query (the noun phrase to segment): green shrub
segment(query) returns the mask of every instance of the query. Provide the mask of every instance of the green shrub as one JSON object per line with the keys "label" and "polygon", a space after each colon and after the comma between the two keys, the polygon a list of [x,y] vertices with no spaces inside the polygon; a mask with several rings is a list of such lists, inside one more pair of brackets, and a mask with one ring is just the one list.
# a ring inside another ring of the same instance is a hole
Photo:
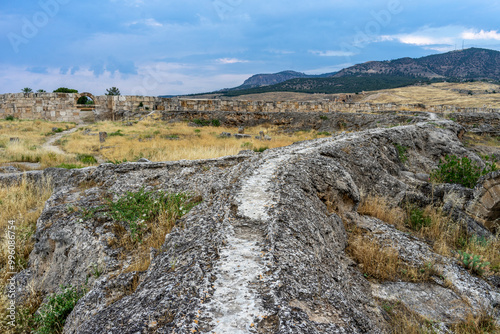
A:
{"label": "green shrub", "polygon": [[398,157],[400,161],[404,164],[408,159],[407,153],[408,147],[400,145],[401,144],[395,143],[394,145],[398,153]]}
{"label": "green shrub", "polygon": [[444,160],[441,160],[437,169],[431,173],[431,179],[437,182],[439,182],[459,184],[472,189],[476,184],[480,177],[489,173],[497,170],[496,163],[495,165],[496,159],[488,157],[487,159],[485,168],[481,168],[478,163],[466,156],[462,158],[459,158],[455,155],[446,155]]}
{"label": "green shrub", "polygon": [[332,134],[326,131],[322,131],[324,132],[319,132],[316,134],[322,136],[322,135],[326,136],[330,136]]}
{"label": "green shrub", "polygon": [[270,148],[266,146],[264,147],[254,148],[253,151],[259,153],[261,153]]}
{"label": "green shrub", "polygon": [[118,130],[115,132],[109,133],[108,135],[109,137],[116,136],[124,136],[124,133],[123,135],[122,130]]}
{"label": "green shrub", "polygon": [[190,203],[191,195],[184,193],[171,194],[161,191],[146,191],[142,188],[136,192],[128,192],[124,195],[115,201],[108,199],[105,207],[114,221],[127,223],[130,229],[130,233],[134,241],[141,242],[144,234],[147,230],[147,223],[155,220],[163,211],[176,219],[181,217],[192,209],[197,203]]}
{"label": "green shrub", "polygon": [[408,206],[408,214],[407,223],[412,229],[417,231],[432,224],[432,222],[431,218],[426,215],[425,214],[423,209],[416,207],[412,206]]}
{"label": "green shrub", "polygon": [[321,115],[319,118],[322,120],[328,120],[329,119],[328,116],[324,115]]}
{"label": "green shrub", "polygon": [[200,129],[195,129],[194,132],[198,134],[202,132],[201,131]]}
{"label": "green shrub", "polygon": [[463,251],[458,250],[458,258],[461,263],[465,268],[478,275],[481,275],[487,270],[490,263],[483,260],[482,256],[467,253]]}
{"label": "green shrub", "polygon": [[13,115],[9,115],[5,117],[5,120],[10,121],[14,121],[15,119],[15,117]]}
{"label": "green shrub", "polygon": [[221,124],[219,120],[217,119],[212,119],[211,122],[212,126],[219,127]]}
{"label": "green shrub", "polygon": [[85,154],[77,154],[77,160],[85,164],[93,164],[97,163],[97,161],[95,157],[91,155]]}
{"label": "green shrub", "polygon": [[80,298],[84,296],[86,292],[86,288],[76,288],[69,285],[67,286],[61,286],[62,292],[58,294],[54,294],[48,297],[47,302],[42,305],[35,316],[34,321],[36,329],[33,333],[42,334],[62,333],[67,316],[71,313]]}
{"label": "green shrub", "polygon": [[203,126],[207,126],[211,124],[211,121],[199,119],[194,119],[192,122],[198,125]]}

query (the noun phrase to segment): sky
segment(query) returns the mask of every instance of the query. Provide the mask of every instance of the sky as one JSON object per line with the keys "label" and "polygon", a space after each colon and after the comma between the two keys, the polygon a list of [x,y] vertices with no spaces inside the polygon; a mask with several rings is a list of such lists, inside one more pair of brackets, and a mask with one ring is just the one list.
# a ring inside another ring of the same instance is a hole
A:
{"label": "sky", "polygon": [[21,92],[24,87],[43,89],[50,92],[59,87],[66,87],[98,95],[105,95],[107,87],[118,87],[123,95],[173,95],[206,92],[241,85],[250,75],[291,70],[313,74],[334,72],[355,64],[373,60],[387,60],[405,57],[418,57],[470,47],[479,47],[500,50],[500,1],[484,0],[469,1],[457,0],[372,0],[368,1],[350,0],[286,0],[184,0],[180,1],[158,0],[24,0],[20,1],[1,1],[0,9],[0,94]]}

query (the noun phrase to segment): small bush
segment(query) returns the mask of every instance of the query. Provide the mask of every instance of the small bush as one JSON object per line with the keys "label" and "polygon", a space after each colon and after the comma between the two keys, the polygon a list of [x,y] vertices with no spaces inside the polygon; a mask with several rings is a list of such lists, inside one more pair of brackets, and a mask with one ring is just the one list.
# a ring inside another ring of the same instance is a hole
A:
{"label": "small bush", "polygon": [[212,126],[219,127],[221,124],[219,120],[217,119],[212,119],[211,122]]}
{"label": "small bush", "polygon": [[322,136],[322,135],[326,136],[330,136],[332,134],[326,131],[322,131],[324,132],[318,132],[317,135]]}
{"label": "small bush", "polygon": [[253,151],[259,153],[261,153],[270,148],[266,146],[264,147],[254,148]]}
{"label": "small bush", "polygon": [[410,206],[408,209],[408,213],[407,224],[414,230],[418,231],[422,229],[424,227],[429,227],[432,223],[432,222],[431,218],[426,215],[425,216],[424,210],[417,207]]}
{"label": "small bush", "polygon": [[77,160],[85,164],[93,164],[97,163],[97,161],[95,157],[91,155],[85,154],[77,154]]}
{"label": "small bush", "polygon": [[459,184],[472,189],[476,184],[480,177],[498,169],[495,164],[496,160],[492,157],[487,159],[485,168],[481,168],[477,163],[466,156],[462,158],[459,158],[455,155],[446,155],[444,160],[441,160],[437,169],[431,173],[431,179],[437,182],[439,182]]}
{"label": "small bush", "polygon": [[198,134],[202,132],[201,131],[200,129],[195,129],[194,132]]}
{"label": "small bush", "polygon": [[208,126],[212,123],[211,122],[207,120],[196,119],[195,118],[192,122],[198,125],[203,126]]}
{"label": "small bush", "polygon": [[124,133],[123,135],[122,130],[118,130],[115,132],[109,133],[108,135],[109,137],[116,136],[124,136]]}
{"label": "small bush", "polygon": [[15,119],[16,118],[12,115],[9,115],[5,117],[5,120],[8,121],[14,121]]}
{"label": "small bush", "polygon": [[328,120],[329,119],[328,116],[324,115],[321,115],[319,118],[322,120]]}
{"label": "small bush", "polygon": [[486,269],[487,270],[488,270],[489,262],[484,261],[483,257],[481,256],[476,255],[467,253],[459,250],[458,253],[458,259],[465,268],[469,270],[473,273],[479,275],[483,275]]}
{"label": "small bush", "polygon": [[62,333],[67,316],[71,313],[80,298],[84,296],[86,292],[85,288],[77,288],[70,286],[61,286],[62,292],[58,294],[54,294],[48,297],[47,302],[41,306],[36,315],[34,320],[36,328],[35,334],[45,334]]}

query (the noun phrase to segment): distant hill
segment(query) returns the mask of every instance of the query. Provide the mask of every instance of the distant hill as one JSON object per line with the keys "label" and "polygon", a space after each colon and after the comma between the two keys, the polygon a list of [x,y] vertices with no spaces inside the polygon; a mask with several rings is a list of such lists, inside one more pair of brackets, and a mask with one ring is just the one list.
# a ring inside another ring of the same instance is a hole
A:
{"label": "distant hill", "polygon": [[267,86],[278,84],[284,82],[288,80],[299,78],[316,78],[334,76],[336,72],[331,73],[327,73],[319,75],[308,75],[304,73],[300,72],[292,71],[282,71],[282,72],[270,74],[257,74],[244,81],[244,83],[240,86],[228,90],[234,90],[249,89],[258,87]]}
{"label": "distant hill", "polygon": [[288,92],[333,94],[350,92],[353,93],[383,89],[387,89],[407,86],[430,81],[429,79],[425,79],[413,77],[403,76],[377,75],[371,75],[369,76],[353,76],[337,78],[333,77],[323,78],[302,78],[292,79],[278,84],[247,89],[230,90],[221,93],[225,96],[237,96],[251,94],[257,94],[271,92]]}
{"label": "distant hill", "polygon": [[338,72],[334,77],[378,75],[412,76],[429,78],[466,79],[473,79],[478,80],[483,79],[500,80],[500,52],[493,50],[474,48],[459,50],[441,54],[433,55],[415,59],[411,58],[403,58],[390,61],[372,61],[346,68]]}

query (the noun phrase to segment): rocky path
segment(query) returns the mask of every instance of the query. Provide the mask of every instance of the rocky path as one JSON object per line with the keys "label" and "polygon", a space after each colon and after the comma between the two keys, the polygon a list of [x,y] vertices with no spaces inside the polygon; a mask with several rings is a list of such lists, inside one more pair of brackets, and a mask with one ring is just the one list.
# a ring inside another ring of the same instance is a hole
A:
{"label": "rocky path", "polygon": [[[56,153],[56,154],[67,155],[68,153],[61,149],[59,146],[55,145],[56,142],[61,139],[66,135],[67,135],[71,134],[75,132],[79,129],[86,126],[85,124],[80,124],[75,127],[69,130],[58,133],[53,136],[50,137],[42,146],[43,149]],[[102,156],[98,155],[94,156],[99,164],[101,164],[105,162],[105,161],[102,157]]]}
{"label": "rocky path", "polygon": [[63,136],[68,135],[75,132],[80,128],[84,126],[85,125],[77,125],[77,126],[69,130],[58,133],[53,136],[50,137],[42,146],[42,148],[55,153],[63,155],[68,154],[64,151],[59,147],[55,145],[56,141],[60,140]]}
{"label": "rocky path", "polygon": [[220,252],[220,261],[217,267],[217,279],[214,285],[215,291],[211,305],[211,316],[214,320],[215,327],[211,333],[225,333],[230,334],[249,333],[255,325],[256,319],[261,319],[267,315],[260,305],[260,299],[252,287],[262,276],[265,271],[265,264],[262,258],[261,248],[257,242],[263,238],[258,227],[263,224],[269,219],[268,208],[274,204],[273,194],[270,190],[273,176],[280,164],[287,160],[287,155],[269,159],[242,182],[241,189],[235,198],[239,206],[238,213],[243,219],[237,221],[229,227],[226,247]]}

